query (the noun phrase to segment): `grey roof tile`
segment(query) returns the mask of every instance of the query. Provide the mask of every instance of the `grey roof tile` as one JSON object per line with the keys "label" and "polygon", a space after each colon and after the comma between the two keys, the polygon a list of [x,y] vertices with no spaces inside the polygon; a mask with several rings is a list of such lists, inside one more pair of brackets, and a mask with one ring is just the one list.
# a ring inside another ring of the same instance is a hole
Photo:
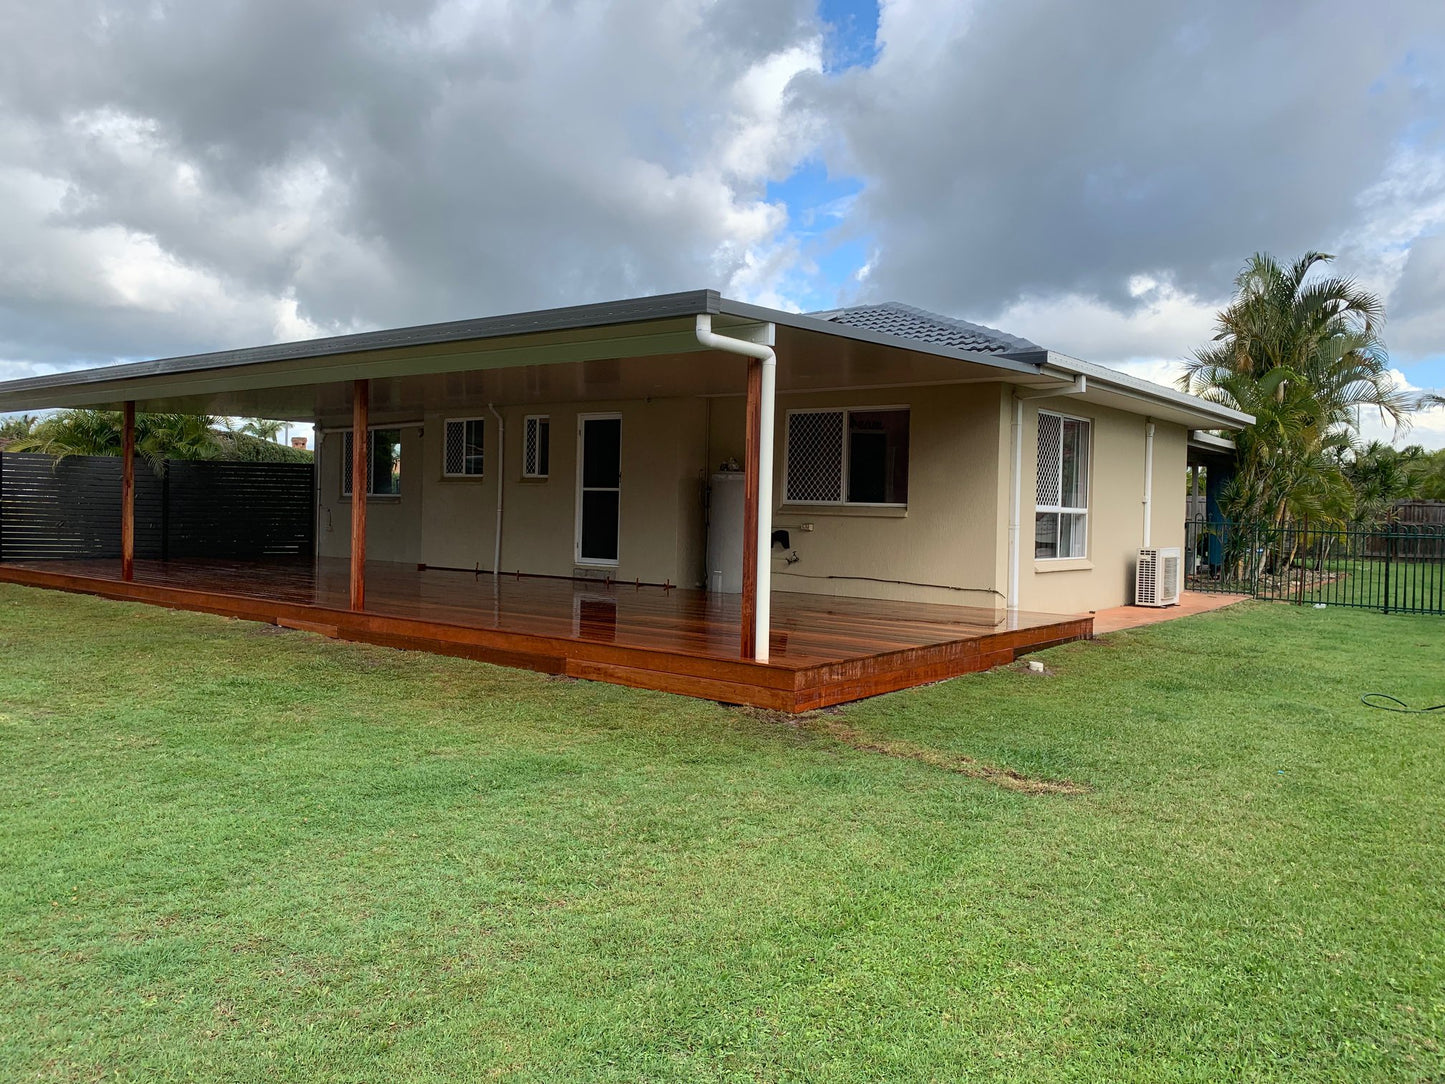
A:
{"label": "grey roof tile", "polygon": [[934,313],[898,302],[884,302],[875,304],[814,313],[816,317],[836,323],[923,342],[983,353],[1002,355],[1043,349],[1031,341],[984,326]]}

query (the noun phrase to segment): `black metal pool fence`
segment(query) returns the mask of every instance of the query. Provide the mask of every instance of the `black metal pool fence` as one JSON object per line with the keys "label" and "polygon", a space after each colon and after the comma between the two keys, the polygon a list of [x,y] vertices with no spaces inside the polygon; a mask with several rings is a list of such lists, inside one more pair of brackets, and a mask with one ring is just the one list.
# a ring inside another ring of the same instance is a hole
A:
{"label": "black metal pool fence", "polygon": [[1244,594],[1258,599],[1286,601],[1304,605],[1337,606],[1378,610],[1385,613],[1445,614],[1445,525],[1390,521],[1370,524],[1320,525],[1304,519],[1284,526],[1193,518],[1186,521],[1185,573],[1187,590]]}

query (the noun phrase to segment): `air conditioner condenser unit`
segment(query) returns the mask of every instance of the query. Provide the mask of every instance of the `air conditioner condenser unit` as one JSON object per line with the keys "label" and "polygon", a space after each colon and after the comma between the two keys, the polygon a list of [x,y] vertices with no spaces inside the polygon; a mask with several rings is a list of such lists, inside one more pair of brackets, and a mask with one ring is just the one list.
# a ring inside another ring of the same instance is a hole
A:
{"label": "air conditioner condenser unit", "polygon": [[1180,547],[1139,549],[1135,571],[1135,605],[1160,607],[1178,605],[1181,588],[1182,557]]}

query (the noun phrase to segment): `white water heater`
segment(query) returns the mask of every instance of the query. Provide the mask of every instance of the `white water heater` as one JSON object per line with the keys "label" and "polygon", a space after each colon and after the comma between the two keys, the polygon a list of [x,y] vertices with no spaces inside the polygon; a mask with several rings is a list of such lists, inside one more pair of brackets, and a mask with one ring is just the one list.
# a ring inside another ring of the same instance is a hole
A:
{"label": "white water heater", "polygon": [[714,473],[711,477],[707,550],[707,586],[710,591],[721,593],[740,593],[742,589],[744,500],[745,496],[745,474],[739,471]]}

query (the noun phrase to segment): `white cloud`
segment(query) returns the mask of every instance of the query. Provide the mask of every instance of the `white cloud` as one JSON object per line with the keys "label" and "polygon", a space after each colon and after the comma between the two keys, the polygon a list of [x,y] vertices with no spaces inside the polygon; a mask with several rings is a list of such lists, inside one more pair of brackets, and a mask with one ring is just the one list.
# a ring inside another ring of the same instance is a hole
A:
{"label": "white cloud", "polygon": [[[1361,20],[1340,0],[1304,8],[1229,0],[1181,19],[1176,7],[1138,0],[1089,7],[1060,0],[882,0],[875,64],[826,75],[815,0],[578,0],[561,5],[479,0],[156,5],[144,0],[78,0],[73,5],[21,5],[9,26],[19,43],[0,73],[0,352],[2,374],[710,285],[782,309],[822,296],[890,297],[979,320],[1087,359],[1159,375],[1208,339],[1236,268],[1258,248],[1288,258],[1309,247],[1339,251],[1338,268],[1390,296],[1389,342],[1402,366],[1445,351],[1445,145],[1440,128],[1445,7],[1434,0],[1402,0],[1389,19]],[[766,188],[821,155],[831,178],[856,177],[860,190],[789,217]],[[868,259],[842,282],[820,283],[819,234],[867,243]],[[1318,56],[1348,56],[1321,81]]]}
{"label": "white cloud", "polygon": [[[1209,338],[1211,312],[1227,300],[1234,272],[1256,250],[1289,259],[1312,247],[1340,253],[1339,271],[1389,293],[1415,243],[1445,222],[1445,133],[1436,122],[1445,108],[1445,6],[1431,0],[1395,4],[1388,19],[1360,21],[1342,0],[1301,7],[1231,0],[1194,11],[1183,26],[1177,6],[1130,0],[1099,6],[1044,0],[1026,3],[897,0],[882,7],[879,60],[872,68],[806,84],[811,103],[834,121],[835,138],[825,144],[830,170],[863,177],[852,228],[878,242],[865,292],[978,319],[1100,362],[1182,356]],[[1391,328],[1403,354],[1420,354],[1430,343],[1445,296],[1438,293],[1427,314]],[[1317,77],[1319,56],[1348,56],[1326,81]]]}
{"label": "white cloud", "polygon": [[1203,300],[1180,291],[1154,275],[1140,273],[1130,277],[1129,290],[1134,304],[1126,308],[1080,294],[1046,297],[1025,296],[982,322],[1023,336],[1052,349],[1106,365],[1119,365],[1130,362],[1180,361],[1212,336],[1220,299]]}
{"label": "white cloud", "polygon": [[162,7],[84,0],[77,8],[29,10],[26,43],[0,77],[0,354],[28,367],[109,361],[716,284],[757,300],[785,304],[808,266],[789,232],[786,209],[764,197],[767,181],[786,177],[815,147],[814,115],[789,104],[795,78],[821,72],[822,35],[808,0],[746,0],[722,10],[705,0],[541,5],[470,1],[377,7],[316,0],[264,9],[246,5]]}

